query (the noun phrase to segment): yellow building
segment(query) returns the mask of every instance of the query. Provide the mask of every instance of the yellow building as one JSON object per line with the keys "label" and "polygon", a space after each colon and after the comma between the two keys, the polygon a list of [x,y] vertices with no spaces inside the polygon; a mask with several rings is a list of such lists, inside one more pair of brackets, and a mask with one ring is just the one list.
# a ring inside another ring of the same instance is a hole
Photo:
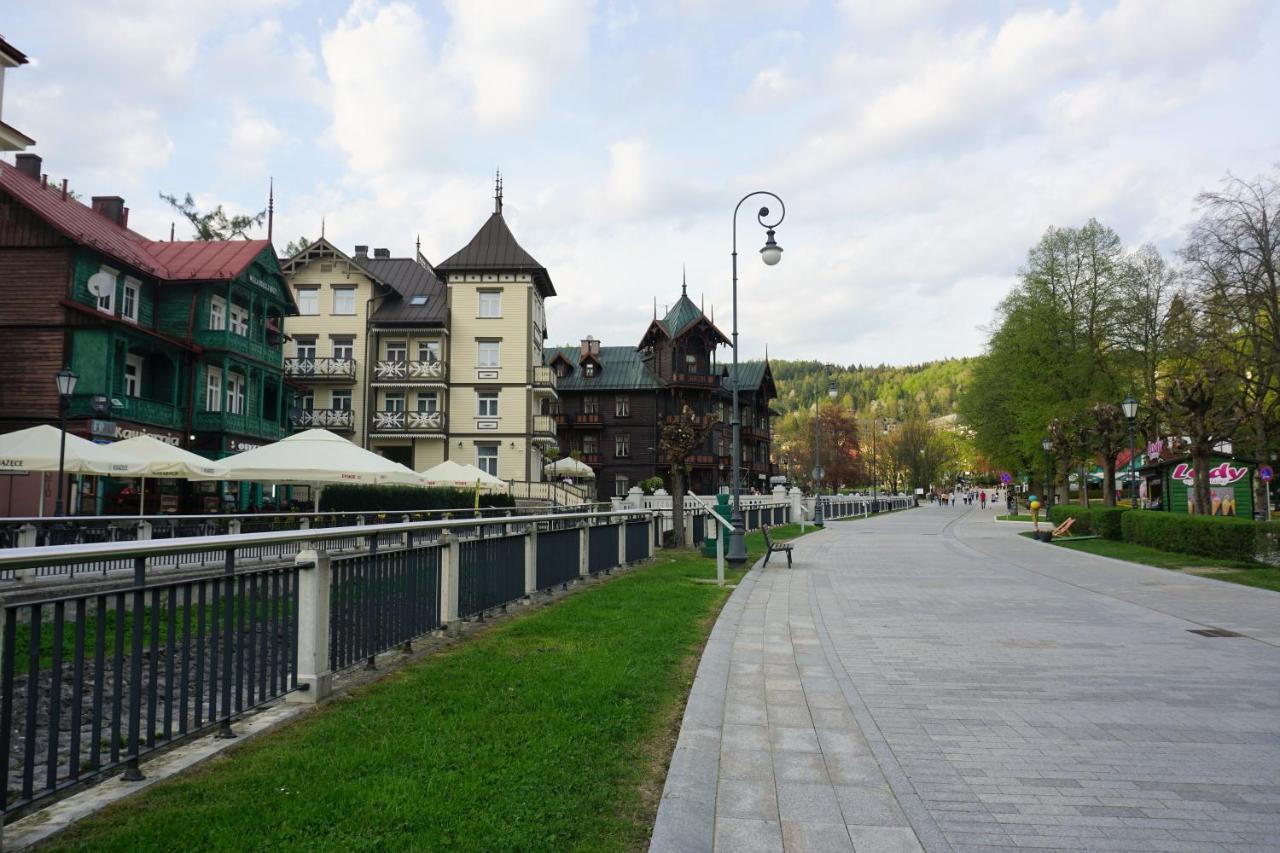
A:
{"label": "yellow building", "polygon": [[473,464],[505,480],[537,481],[543,479],[544,449],[556,444],[555,424],[547,405],[556,398],[555,374],[542,363],[546,328],[544,300],[556,294],[547,270],[518,244],[503,218],[501,187],[499,183],[494,212],[468,244],[435,268],[446,285],[449,315],[447,340],[450,374],[448,407],[448,456],[456,461]]}

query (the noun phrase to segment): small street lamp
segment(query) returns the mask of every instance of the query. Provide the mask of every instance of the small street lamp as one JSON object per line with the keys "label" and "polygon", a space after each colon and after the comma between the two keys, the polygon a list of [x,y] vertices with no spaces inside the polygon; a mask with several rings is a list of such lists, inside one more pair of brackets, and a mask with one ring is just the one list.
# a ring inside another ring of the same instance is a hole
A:
{"label": "small street lamp", "polygon": [[1121,404],[1122,411],[1127,420],[1130,455],[1128,464],[1130,485],[1130,508],[1137,508],[1137,488],[1134,476],[1135,450],[1134,434],[1135,422],[1139,407],[1139,402],[1130,394]]}
{"label": "small street lamp", "polygon": [[54,515],[58,517],[64,516],[64,502],[63,498],[67,405],[69,397],[73,393],[79,376],[67,366],[55,374],[56,385],[59,397],[60,439],[58,475]]}
{"label": "small street lamp", "polygon": [[1042,439],[1041,445],[1046,455],[1047,467],[1046,465],[1047,478],[1045,490],[1045,502],[1046,515],[1052,503],[1054,471],[1054,462],[1052,453],[1053,445],[1051,438],[1047,436]]}
{"label": "small street lamp", "polygon": [[776,194],[766,191],[754,191],[742,197],[735,207],[733,216],[732,259],[732,336],[733,371],[731,375],[732,381],[732,489],[733,505],[727,555],[726,559],[732,564],[739,565],[745,562],[747,558],[743,537],[745,526],[740,504],[741,492],[741,416],[739,405],[737,290],[737,264],[736,231],[737,215],[743,203],[754,196],[766,196],[778,202],[780,212],[776,220],[769,223],[770,209],[765,206],[758,208],[757,222],[766,229],[766,243],[760,250],[761,259],[768,266],[776,265],[781,258],[783,249],[775,242],[775,230],[785,217],[785,205]]}

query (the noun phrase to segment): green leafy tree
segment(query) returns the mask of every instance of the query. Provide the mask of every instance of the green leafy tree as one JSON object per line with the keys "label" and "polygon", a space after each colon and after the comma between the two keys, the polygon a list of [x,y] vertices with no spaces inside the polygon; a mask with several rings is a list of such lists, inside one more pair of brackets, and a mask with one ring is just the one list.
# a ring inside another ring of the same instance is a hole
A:
{"label": "green leafy tree", "polygon": [[192,195],[188,192],[181,201],[175,195],[160,193],[159,197],[185,218],[194,228],[193,240],[202,241],[223,241],[238,238],[249,240],[248,230],[261,226],[268,212],[264,209],[255,215],[234,214],[228,215],[221,204],[208,211],[199,210]]}
{"label": "green leafy tree", "polygon": [[298,254],[311,245],[312,241],[304,236],[295,239],[286,244],[283,257],[290,258]]}

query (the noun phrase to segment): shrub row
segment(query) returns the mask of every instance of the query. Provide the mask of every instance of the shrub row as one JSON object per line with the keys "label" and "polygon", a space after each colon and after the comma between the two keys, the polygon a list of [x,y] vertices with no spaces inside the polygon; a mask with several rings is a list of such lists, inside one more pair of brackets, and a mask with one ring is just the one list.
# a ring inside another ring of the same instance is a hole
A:
{"label": "shrub row", "polygon": [[1076,518],[1075,523],[1070,531],[1071,535],[1086,535],[1095,534],[1108,539],[1118,540],[1122,539],[1121,518],[1128,509],[1124,507],[1087,507],[1080,505],[1060,504],[1052,507],[1050,511],[1050,519],[1055,526],[1062,524],[1069,518]]}
{"label": "shrub row", "polygon": [[[441,487],[426,488],[399,486],[337,484],[323,488],[320,511],[331,512],[364,512],[469,509],[476,503],[473,490]],[[480,507],[512,507],[516,504],[510,495],[480,493]]]}
{"label": "shrub row", "polygon": [[1261,523],[1239,518],[1194,516],[1155,511],[1133,510],[1126,507],[1087,507],[1071,504],[1059,504],[1052,507],[1049,514],[1051,522],[1056,526],[1071,518],[1076,518],[1070,535],[1097,535],[1107,539],[1126,541],[1163,550],[1226,559],[1280,561],[1280,521]]}

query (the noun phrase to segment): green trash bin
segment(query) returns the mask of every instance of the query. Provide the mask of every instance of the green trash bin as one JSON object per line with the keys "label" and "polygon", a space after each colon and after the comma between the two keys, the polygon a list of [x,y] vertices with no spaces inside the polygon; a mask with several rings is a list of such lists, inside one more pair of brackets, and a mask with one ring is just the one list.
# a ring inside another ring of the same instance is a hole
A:
{"label": "green trash bin", "polygon": [[[705,521],[704,536],[702,547],[704,556],[715,558],[716,550],[715,536],[721,536],[726,554],[728,550],[728,535],[726,529],[712,517],[708,517]],[[731,522],[732,514],[732,508],[729,496],[722,493],[717,496],[717,503],[711,510],[726,522]]]}

